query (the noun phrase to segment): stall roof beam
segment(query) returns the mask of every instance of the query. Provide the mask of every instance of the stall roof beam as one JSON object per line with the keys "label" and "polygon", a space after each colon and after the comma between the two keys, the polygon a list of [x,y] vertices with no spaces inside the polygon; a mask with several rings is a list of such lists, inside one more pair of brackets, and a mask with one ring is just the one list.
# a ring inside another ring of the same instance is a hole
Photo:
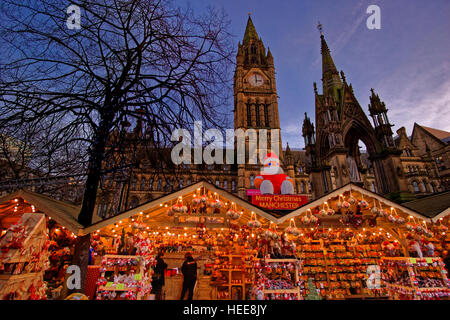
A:
{"label": "stall roof beam", "polygon": [[330,198],[337,197],[342,194],[349,191],[355,191],[384,203],[386,205],[392,207],[397,208],[408,214],[412,216],[423,220],[427,222],[432,222],[431,219],[413,210],[403,206],[375,193],[360,187],[351,183],[350,183],[338,189],[337,189],[330,193],[312,202],[308,203],[303,206],[284,216],[278,219],[278,224],[282,223],[289,219],[294,218],[301,215],[301,214],[306,213],[308,209],[311,209],[321,205]]}

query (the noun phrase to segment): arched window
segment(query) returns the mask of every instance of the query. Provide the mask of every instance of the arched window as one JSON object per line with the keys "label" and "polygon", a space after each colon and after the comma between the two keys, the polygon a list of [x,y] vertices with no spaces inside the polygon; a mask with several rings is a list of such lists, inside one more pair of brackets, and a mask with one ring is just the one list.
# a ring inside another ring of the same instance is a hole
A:
{"label": "arched window", "polygon": [[135,178],[133,178],[131,184],[131,188],[132,190],[136,190],[137,183],[137,179]]}
{"label": "arched window", "polygon": [[254,179],[255,179],[254,175],[250,175],[250,187],[254,187]]}
{"label": "arched window", "polygon": [[141,180],[140,189],[141,191],[145,190],[146,181],[145,177],[142,177]]}
{"label": "arched window", "polygon": [[436,191],[436,189],[434,183],[432,183],[431,182],[430,187],[433,193],[437,192]]}
{"label": "arched window", "polygon": [[301,166],[299,166],[297,170],[298,170],[298,173],[303,174],[303,167]]}
{"label": "arched window", "polygon": [[168,181],[167,179],[164,187],[165,191],[170,191],[172,186],[171,180],[169,178]]}
{"label": "arched window", "polygon": [[223,183],[223,187],[224,189],[228,189],[228,180],[224,180]]}
{"label": "arched window", "polygon": [[270,125],[269,117],[268,106],[267,104],[264,104],[264,110],[265,126],[267,127],[271,126]]}
{"label": "arched window", "polygon": [[250,126],[248,127],[252,126],[252,122],[251,120],[252,116],[251,111],[251,107],[250,103],[247,103],[247,126]]}
{"label": "arched window", "polygon": [[215,182],[215,185],[218,187],[220,187],[220,180],[217,179]]}
{"label": "arched window", "polygon": [[234,180],[232,180],[232,192],[236,192],[236,181]]}
{"label": "arched window", "polygon": [[160,191],[162,190],[162,179],[160,178],[158,179],[157,190]]}
{"label": "arched window", "polygon": [[376,192],[375,184],[372,182],[370,188],[371,186],[371,191],[374,192]]}
{"label": "arched window", "polygon": [[424,179],[422,182],[423,186],[423,190],[426,192],[429,192],[427,183]]}
{"label": "arched window", "polygon": [[180,179],[179,182],[179,187],[180,189],[183,188],[183,179]]}
{"label": "arched window", "polygon": [[256,126],[259,127],[260,125],[260,109],[259,111],[260,106],[257,104],[255,105],[256,117]]}
{"label": "arched window", "polygon": [[301,180],[300,186],[300,190],[302,194],[306,193],[305,187],[305,183],[302,181]]}
{"label": "arched window", "polygon": [[153,190],[153,186],[154,180],[152,177],[149,182],[149,190]]}
{"label": "arched window", "polygon": [[417,182],[415,181],[412,182],[414,192],[416,193],[420,192],[419,186]]}
{"label": "arched window", "polygon": [[108,205],[105,203],[103,204],[99,204],[97,208],[97,215],[102,218],[105,218]]}

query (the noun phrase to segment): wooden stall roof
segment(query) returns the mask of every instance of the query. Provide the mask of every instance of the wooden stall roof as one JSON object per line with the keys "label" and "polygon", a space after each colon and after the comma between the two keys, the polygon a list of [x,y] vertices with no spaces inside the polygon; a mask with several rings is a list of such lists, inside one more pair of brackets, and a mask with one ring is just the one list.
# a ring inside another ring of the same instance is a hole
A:
{"label": "wooden stall roof", "polygon": [[416,210],[397,203],[371,191],[367,190],[352,183],[350,183],[329,193],[317,199],[302,206],[288,214],[278,219],[276,223],[281,224],[287,221],[287,220],[307,213],[308,209],[311,210],[316,207],[322,205],[326,200],[327,202],[330,198],[334,198],[344,193],[349,191],[359,193],[364,195],[365,199],[370,205],[374,198],[375,199],[380,202],[387,206],[395,208],[397,210],[403,211],[406,214],[422,219],[427,222],[432,222],[431,218]]}
{"label": "wooden stall roof", "polygon": [[[191,196],[200,188],[204,188],[209,191],[216,194],[222,198],[235,203],[240,207],[248,211],[240,220],[241,223],[246,223],[250,218],[249,212],[254,212],[259,219],[263,224],[272,223],[279,225],[287,223],[289,219],[299,216],[306,213],[308,209],[312,209],[323,204],[326,201],[349,191],[362,194],[369,203],[375,199],[387,206],[396,208],[404,213],[421,219],[427,222],[433,222],[440,218],[450,213],[450,207],[435,215],[434,214],[434,204],[431,199],[430,210],[428,210],[425,204],[422,210],[409,203],[409,205],[401,205],[390,200],[380,195],[350,183],[296,209],[282,216],[251,204],[251,203],[238,197],[233,194],[206,181],[200,181],[177,191],[160,197],[143,204],[135,208],[125,211],[114,216],[94,223],[85,228],[76,220],[80,211],[80,207],[53,199],[49,197],[23,189],[1,198],[0,199],[0,205],[19,197],[32,204],[41,212],[43,212],[63,226],[78,235],[85,235],[94,232],[99,229],[113,225],[118,221],[132,217],[142,212],[150,216],[155,223],[161,222],[168,219],[166,214],[167,208],[160,207],[160,204],[174,201],[180,197]],[[264,218],[262,222],[260,218]]]}
{"label": "wooden stall roof", "polygon": [[[231,202],[232,202],[250,212],[254,212],[258,216],[265,219],[270,222],[277,223],[277,219],[273,214],[246,201],[223,189],[219,188],[212,184],[206,181],[200,181],[177,191],[152,200],[137,207],[123,212],[109,218],[97,222],[80,231],[82,235],[84,235],[114,224],[120,221],[137,215],[141,212],[148,214],[155,224],[164,220],[168,220],[166,214],[167,208],[159,207],[161,203],[165,203],[177,200],[180,196],[184,198],[188,195],[192,195],[194,193],[200,188],[204,188]],[[239,220],[247,221],[251,218],[248,213]]]}
{"label": "wooden stall roof", "polygon": [[55,220],[56,222],[65,227],[77,235],[83,227],[77,220],[78,215],[80,211],[80,207],[61,201],[52,198],[41,194],[30,191],[26,189],[22,189],[0,198],[0,205],[4,205],[12,201],[17,198],[21,198],[25,201],[35,206],[39,212],[43,213]]}
{"label": "wooden stall roof", "polygon": [[412,201],[403,204],[404,206],[419,212],[435,221],[446,216],[450,214],[450,191],[446,191],[428,196]]}

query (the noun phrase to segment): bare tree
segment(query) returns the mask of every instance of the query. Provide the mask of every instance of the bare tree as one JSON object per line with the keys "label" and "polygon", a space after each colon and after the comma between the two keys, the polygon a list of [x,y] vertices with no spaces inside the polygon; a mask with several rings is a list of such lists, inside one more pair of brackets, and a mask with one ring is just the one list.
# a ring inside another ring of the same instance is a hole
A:
{"label": "bare tree", "polygon": [[[0,13],[0,45],[3,53],[0,59],[0,126],[19,127],[26,123],[45,123],[49,128],[47,145],[58,159],[47,158],[50,164],[60,158],[70,158],[73,149],[77,151],[80,163],[86,163],[87,177],[79,222],[86,226],[91,223],[104,162],[108,157],[107,151],[121,149],[121,139],[116,139],[112,148],[107,148],[112,132],[122,132],[124,122],[136,123],[139,118],[145,125],[146,138],[154,146],[160,146],[167,142],[174,128],[192,126],[193,120],[203,120],[206,126],[220,127],[226,111],[223,107],[228,101],[233,50],[226,17],[223,12],[212,9],[202,15],[196,15],[191,8],[179,8],[168,0],[122,0],[70,1],[81,9],[81,29],[68,28],[67,0],[2,0]],[[78,237],[75,262],[82,268],[82,286],[84,286],[90,237]]]}

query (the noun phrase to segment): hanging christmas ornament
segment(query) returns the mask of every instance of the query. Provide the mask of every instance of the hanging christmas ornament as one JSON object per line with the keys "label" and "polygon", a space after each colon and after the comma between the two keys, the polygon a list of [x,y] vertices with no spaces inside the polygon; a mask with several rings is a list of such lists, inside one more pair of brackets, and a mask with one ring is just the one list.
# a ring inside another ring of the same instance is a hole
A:
{"label": "hanging christmas ornament", "polygon": [[367,209],[369,205],[367,201],[365,201],[364,197],[361,193],[362,199],[359,203],[359,205],[361,208],[362,209]]}
{"label": "hanging christmas ornament", "polygon": [[414,231],[419,234],[421,234],[425,232],[425,229],[419,224],[418,223],[415,227]]}
{"label": "hanging christmas ornament", "polygon": [[192,201],[193,205],[197,205],[196,206],[200,204],[201,203],[201,199],[198,195],[194,194],[193,196],[193,200]]}
{"label": "hanging christmas ornament", "polygon": [[350,191],[350,195],[348,201],[350,204],[350,205],[354,205],[356,203],[356,199],[353,197],[351,190]]}
{"label": "hanging christmas ornament", "polygon": [[375,199],[373,200],[374,204],[371,210],[372,213],[378,215],[379,211],[379,210],[376,203]]}
{"label": "hanging christmas ornament", "polygon": [[258,221],[254,212],[252,212],[251,215],[251,217],[247,224],[248,227],[251,228],[260,228],[262,225],[260,221]]}
{"label": "hanging christmas ornament", "polygon": [[241,217],[242,213],[237,210],[236,204],[232,203],[232,205],[230,209],[226,212],[227,217],[228,217],[232,220],[237,220]]}
{"label": "hanging christmas ornament", "polygon": [[325,202],[327,208],[326,212],[327,210],[327,214],[328,216],[332,216],[336,213],[335,212],[332,208],[330,208],[327,202]]}
{"label": "hanging christmas ornament", "polygon": [[342,196],[340,194],[338,200],[337,204],[337,208],[340,209],[341,209],[343,204],[341,200]]}
{"label": "hanging christmas ornament", "polygon": [[319,212],[319,215],[323,217],[327,215],[327,210],[325,210],[325,203],[322,208]]}
{"label": "hanging christmas ornament", "polygon": [[404,224],[406,222],[405,219],[399,216],[396,216],[396,223],[399,224]]}
{"label": "hanging christmas ornament", "polygon": [[387,218],[388,220],[389,221],[393,223],[397,222],[396,221],[396,217],[392,214],[389,214]]}
{"label": "hanging christmas ornament", "polygon": [[285,231],[287,234],[291,234],[295,236],[298,236],[300,234],[300,230],[296,227],[294,218],[293,220],[292,218],[289,223],[289,225],[285,230]]}
{"label": "hanging christmas ornament", "polygon": [[425,234],[425,236],[429,238],[433,238],[434,234],[430,231],[426,231]]}
{"label": "hanging christmas ornament", "polygon": [[302,217],[301,218],[301,222],[304,224],[309,224],[311,221],[310,217],[306,215]]}
{"label": "hanging christmas ornament", "polygon": [[312,224],[316,224],[318,221],[319,220],[316,216],[312,215],[310,217],[310,221]]}
{"label": "hanging christmas ornament", "polygon": [[170,209],[173,213],[187,213],[188,209],[187,206],[184,206],[183,203],[181,196],[179,199],[178,197],[176,204],[172,205]]}
{"label": "hanging christmas ornament", "polygon": [[378,215],[381,217],[387,217],[389,215],[387,211],[385,210],[380,206],[380,209]]}
{"label": "hanging christmas ornament", "polygon": [[350,203],[349,202],[344,200],[342,203],[342,208],[347,209],[350,207]]}
{"label": "hanging christmas ornament", "polygon": [[408,223],[405,224],[405,228],[409,231],[413,231],[414,229],[414,225],[408,222]]}

